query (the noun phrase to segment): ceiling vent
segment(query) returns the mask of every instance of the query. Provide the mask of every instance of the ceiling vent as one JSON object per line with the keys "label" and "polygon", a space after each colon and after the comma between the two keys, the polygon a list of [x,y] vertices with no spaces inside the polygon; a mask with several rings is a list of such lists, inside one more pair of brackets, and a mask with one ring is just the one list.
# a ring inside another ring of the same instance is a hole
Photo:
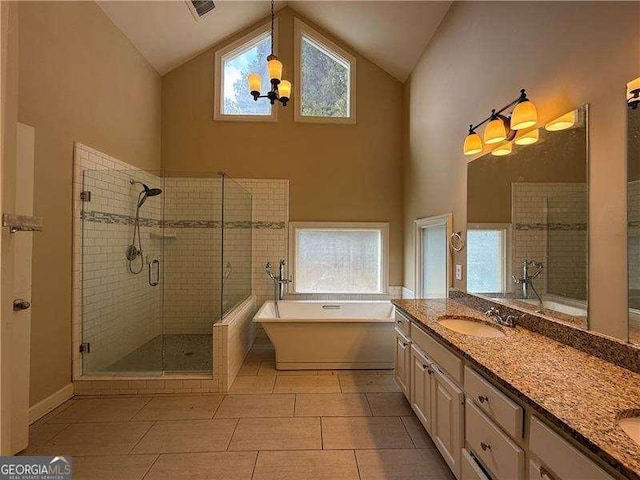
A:
{"label": "ceiling vent", "polygon": [[196,21],[200,21],[203,18],[212,13],[215,8],[215,3],[211,0],[187,0],[186,3],[192,15]]}

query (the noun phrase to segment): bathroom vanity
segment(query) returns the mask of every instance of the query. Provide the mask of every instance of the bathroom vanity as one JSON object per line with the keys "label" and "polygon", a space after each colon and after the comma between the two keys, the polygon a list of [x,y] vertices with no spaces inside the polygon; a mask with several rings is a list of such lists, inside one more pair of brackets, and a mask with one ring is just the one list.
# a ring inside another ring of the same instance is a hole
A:
{"label": "bathroom vanity", "polygon": [[[547,480],[640,478],[640,446],[624,433],[618,424],[619,418],[640,409],[640,375],[518,326],[511,328],[488,322],[481,312],[454,300],[396,300],[396,378],[412,408],[458,480],[507,480],[542,479]],[[458,323],[448,323],[442,319],[454,319]]]}

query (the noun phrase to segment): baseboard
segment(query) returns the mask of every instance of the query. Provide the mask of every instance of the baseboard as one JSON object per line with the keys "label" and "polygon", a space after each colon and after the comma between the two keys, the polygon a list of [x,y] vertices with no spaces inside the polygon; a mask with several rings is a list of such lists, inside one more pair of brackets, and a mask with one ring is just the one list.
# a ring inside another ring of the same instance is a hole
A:
{"label": "baseboard", "polygon": [[405,299],[414,299],[415,297],[415,295],[413,291],[403,286],[402,289],[402,298]]}
{"label": "baseboard", "polygon": [[29,423],[31,424],[50,412],[69,399],[73,397],[74,393],[74,388],[73,383],[69,383],[68,385],[36,404],[29,408]]}

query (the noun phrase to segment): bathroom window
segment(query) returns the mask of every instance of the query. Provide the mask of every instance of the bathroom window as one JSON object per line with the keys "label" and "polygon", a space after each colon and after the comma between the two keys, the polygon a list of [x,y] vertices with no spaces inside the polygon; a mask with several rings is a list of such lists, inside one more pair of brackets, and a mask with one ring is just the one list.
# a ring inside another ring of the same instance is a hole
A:
{"label": "bathroom window", "polygon": [[[262,93],[268,92],[270,88],[266,57],[271,53],[271,38],[270,25],[267,24],[223,48],[217,51],[215,56],[214,120],[249,121],[275,121],[277,110],[265,99],[254,100],[250,94],[247,80],[250,73],[259,73],[262,77]],[[277,39],[277,23],[275,33]]]}
{"label": "bathroom window", "polygon": [[447,298],[451,281],[450,273],[451,259],[449,248],[449,242],[452,232],[453,219],[452,214],[445,214],[415,220],[416,261],[415,292],[416,298]]}
{"label": "bathroom window", "polygon": [[325,223],[290,223],[290,234],[291,270],[293,274],[293,293],[377,294],[385,293],[387,289],[388,249],[388,223]]}
{"label": "bathroom window", "polygon": [[467,288],[468,292],[487,293],[493,293],[506,292],[510,275],[508,257],[510,234],[510,229],[509,225],[493,224],[469,225],[467,232]]}
{"label": "bathroom window", "polygon": [[294,25],[296,77],[294,82],[295,96],[295,120],[299,122],[334,123],[355,123],[355,74],[356,62],[354,57],[323,36],[296,18]]}

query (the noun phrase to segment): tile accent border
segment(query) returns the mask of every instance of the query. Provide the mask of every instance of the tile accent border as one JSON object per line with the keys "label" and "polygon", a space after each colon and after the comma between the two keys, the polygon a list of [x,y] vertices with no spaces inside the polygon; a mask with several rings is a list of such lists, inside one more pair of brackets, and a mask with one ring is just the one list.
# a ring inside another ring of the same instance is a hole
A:
{"label": "tile accent border", "polygon": [[517,325],[544,336],[558,342],[599,358],[603,360],[640,374],[640,348],[633,345],[595,332],[589,331],[573,326],[555,321],[494,302],[489,299],[458,290],[452,289],[449,293],[449,298],[453,299],[476,310],[485,311],[491,307],[496,307],[503,313],[515,315]]}
{"label": "tile accent border", "polygon": [[[140,216],[139,220],[141,226],[164,228],[199,228],[220,229],[223,222],[215,220],[159,220]],[[81,220],[96,223],[110,224],[133,225],[135,220],[133,216],[107,212],[95,211],[84,212],[83,210],[80,214]],[[239,221],[235,222],[225,222],[224,225],[226,229],[263,229],[278,230],[285,229],[285,222],[267,222],[257,221],[253,222],[245,221]],[[26,218],[41,218],[39,217],[23,217]],[[9,226],[9,224],[4,224],[4,226]]]}

